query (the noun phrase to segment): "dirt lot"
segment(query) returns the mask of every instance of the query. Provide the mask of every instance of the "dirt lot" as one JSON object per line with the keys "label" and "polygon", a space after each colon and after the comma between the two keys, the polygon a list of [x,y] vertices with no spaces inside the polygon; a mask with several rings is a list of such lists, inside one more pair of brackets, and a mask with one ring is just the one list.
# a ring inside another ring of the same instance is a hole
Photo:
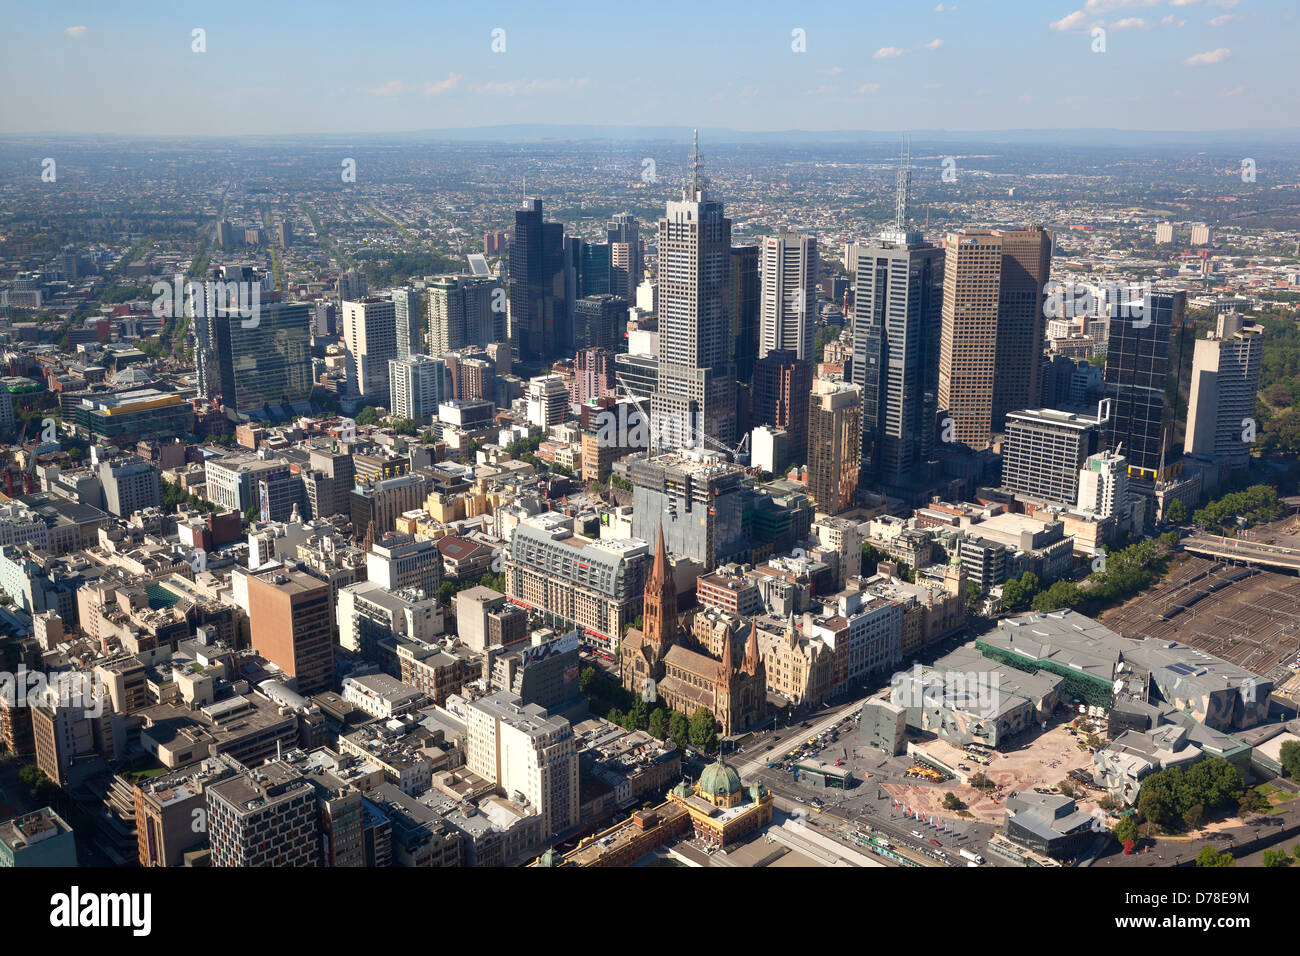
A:
{"label": "dirt lot", "polygon": [[[934,812],[942,816],[954,816],[953,812],[942,808],[943,795],[952,791],[964,802],[976,820],[1001,824],[1005,810],[1003,802],[1008,793],[1019,790],[1031,790],[1036,786],[1052,787],[1074,769],[1092,770],[1092,755],[1079,747],[1078,740],[1069,734],[1063,723],[1044,731],[1027,733],[1013,742],[1016,748],[1004,753],[992,752],[987,768],[968,762],[973,771],[982,771],[989,780],[998,785],[996,789],[983,794],[975,788],[953,782],[942,785],[910,784],[885,784],[884,789],[893,797],[913,808]],[[1079,799],[1079,809],[1091,812],[1100,793],[1085,791],[1086,796]]]}

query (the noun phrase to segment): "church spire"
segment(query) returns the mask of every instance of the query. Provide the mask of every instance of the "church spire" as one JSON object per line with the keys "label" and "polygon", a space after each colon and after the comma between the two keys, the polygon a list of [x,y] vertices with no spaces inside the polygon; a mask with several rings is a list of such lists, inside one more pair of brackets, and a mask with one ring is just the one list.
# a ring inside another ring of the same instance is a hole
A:
{"label": "church spire", "polygon": [[671,568],[668,561],[662,523],[660,522],[657,535],[655,554],[646,582],[643,609],[642,631],[647,642],[665,648],[672,643],[676,631],[677,611],[676,593]]}
{"label": "church spire", "polygon": [[750,675],[756,674],[761,664],[761,657],[758,644],[756,624],[752,622],[747,642],[743,668]]}
{"label": "church spire", "polygon": [[723,686],[729,686],[734,669],[732,648],[733,642],[730,634],[724,635],[724,645],[722,659],[719,668],[719,684]]}

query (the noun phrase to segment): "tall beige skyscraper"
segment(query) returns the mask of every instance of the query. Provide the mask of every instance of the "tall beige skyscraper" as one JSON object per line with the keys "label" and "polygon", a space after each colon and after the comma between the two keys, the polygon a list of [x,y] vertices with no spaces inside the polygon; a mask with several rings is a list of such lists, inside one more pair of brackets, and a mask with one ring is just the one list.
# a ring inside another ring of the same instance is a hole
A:
{"label": "tall beige skyscraper", "polygon": [[761,283],[759,359],[772,351],[786,350],[795,352],[800,360],[814,361],[813,353],[818,255],[816,238],[792,233],[764,238],[761,245]]}
{"label": "tall beige skyscraper", "polygon": [[367,297],[357,301],[342,301],[344,342],[346,353],[347,390],[349,394],[372,397],[382,404],[389,399],[389,361],[397,356],[396,309],[391,298]]}
{"label": "tall beige skyscraper", "polygon": [[1040,226],[1032,226],[1021,229],[1001,231],[1003,252],[1000,278],[996,372],[994,382],[992,425],[994,431],[1002,432],[1007,413],[1037,406],[1039,402],[1040,358],[1042,354],[1046,319],[1044,305],[1046,286],[1049,279],[1053,236]]}
{"label": "tall beige skyscraper", "polygon": [[940,350],[938,403],[941,413],[940,440],[963,444],[972,449],[986,449],[991,441],[994,382],[997,356],[999,295],[1003,248],[1001,234],[986,230],[963,230],[949,234],[946,241]]}
{"label": "tall beige skyscraper", "polygon": [[1037,406],[1045,321],[1044,298],[1050,270],[1052,235],[1044,229],[1036,226],[1017,230],[961,230],[948,236],[946,244],[939,372],[939,405],[951,422],[941,422],[941,439],[976,449],[988,448],[994,432],[1001,432],[1007,413]]}
{"label": "tall beige skyscraper", "polygon": [[1238,312],[1219,314],[1215,332],[1195,341],[1185,445],[1187,455],[1218,461],[1228,461],[1233,469],[1249,466],[1255,427],[1255,412],[1262,355],[1263,326],[1247,323]]}
{"label": "tall beige skyscraper", "polygon": [[658,330],[658,386],[650,401],[655,443],[662,448],[700,443],[699,431],[723,445],[736,441],[736,392],[733,368],[729,362],[731,221],[725,217],[722,203],[712,198],[700,166],[697,138],[690,178],[684,184],[681,201],[669,201],[665,215],[659,220],[657,248]]}

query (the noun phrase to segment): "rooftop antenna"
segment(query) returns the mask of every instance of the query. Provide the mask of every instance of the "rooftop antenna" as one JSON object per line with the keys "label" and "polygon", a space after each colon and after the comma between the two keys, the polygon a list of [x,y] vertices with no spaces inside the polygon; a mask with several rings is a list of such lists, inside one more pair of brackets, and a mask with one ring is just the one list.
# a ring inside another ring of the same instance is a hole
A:
{"label": "rooftop antenna", "polygon": [[907,232],[910,192],[910,141],[906,134],[902,134],[900,146],[900,165],[897,176],[895,227],[899,232]]}

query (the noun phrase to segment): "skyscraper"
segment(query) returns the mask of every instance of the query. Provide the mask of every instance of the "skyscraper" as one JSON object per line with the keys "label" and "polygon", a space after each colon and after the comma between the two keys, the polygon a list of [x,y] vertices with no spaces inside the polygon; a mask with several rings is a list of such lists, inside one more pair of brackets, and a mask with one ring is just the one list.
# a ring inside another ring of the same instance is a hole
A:
{"label": "skyscraper", "polygon": [[803,463],[807,460],[809,438],[808,423],[808,397],[813,385],[812,363],[798,358],[794,351],[780,350],[770,352],[758,361],[755,367],[753,390],[753,420],[756,425],[766,425],[785,430],[789,437],[788,453],[791,461]]}
{"label": "skyscraper", "polygon": [[752,383],[759,345],[759,308],[760,284],[758,270],[759,246],[732,247],[730,259],[730,314],[732,347],[731,360],[734,365],[737,382],[747,386]]}
{"label": "skyscraper", "polygon": [[573,306],[574,349],[579,351],[591,348],[602,347],[614,351],[623,345],[628,313],[628,301],[622,298],[611,294],[600,294],[578,299]]}
{"label": "skyscraper", "polygon": [[1008,492],[1037,501],[1068,506],[1074,505],[1079,498],[1079,476],[1089,458],[1096,452],[1098,444],[1098,422],[1096,418],[1053,409],[1025,409],[1008,413],[1003,451],[1002,487]]}
{"label": "skyscraper", "polygon": [[614,216],[607,230],[607,239],[609,251],[609,287],[606,291],[632,301],[643,274],[642,255],[640,246],[639,227],[634,216],[629,213],[621,213]]}
{"label": "skyscraper", "polygon": [[240,414],[261,415],[269,408],[300,405],[308,401],[312,388],[311,326],[312,308],[306,303],[262,302],[256,322],[242,318],[237,312],[206,318],[216,356],[216,376],[224,406]]}
{"label": "skyscraper", "polygon": [[506,292],[498,279],[460,275],[439,276],[427,284],[429,339],[428,352],[435,356],[474,345],[485,345],[506,340],[505,315]]}
{"label": "skyscraper", "polygon": [[899,173],[895,222],[869,243],[856,244],[853,324],[852,381],[862,389],[862,481],[898,486],[923,477],[918,470],[935,457],[940,327],[942,322],[944,267],[944,250],[923,240],[921,233],[908,227],[910,169],[905,155]]}
{"label": "skyscraper", "polygon": [[814,361],[813,351],[818,262],[817,244],[814,238],[791,233],[783,233],[778,236],[764,238],[761,245],[762,265],[762,285],[760,311],[760,358],[775,350],[794,351],[801,360]]}
{"label": "skyscraper", "polygon": [[1044,306],[1052,252],[1052,235],[1040,226],[1032,226],[1021,229],[1000,231],[1003,252],[1000,273],[996,356],[997,372],[994,378],[992,428],[996,433],[1002,431],[1006,413],[1035,405],[1039,395],[1039,374],[1046,318]]}
{"label": "skyscraper", "polygon": [[392,293],[395,313],[396,357],[403,358],[409,355],[423,352],[425,347],[422,317],[419,307],[419,294],[414,288],[399,288]]}
{"label": "skyscraper", "polygon": [[248,577],[249,617],[252,647],[294,680],[297,692],[307,695],[330,689],[334,683],[332,606],[330,584],[298,570],[273,570]]}
{"label": "skyscraper", "polygon": [[735,440],[735,386],[733,370],[728,360],[731,347],[729,333],[731,221],[725,217],[721,202],[712,199],[701,171],[696,134],[692,174],[684,185],[682,201],[669,202],[658,228],[658,265],[659,381],[650,406],[656,439],[662,448],[702,442],[697,430],[715,441],[731,445]]}
{"label": "skyscraper", "polygon": [[439,404],[449,398],[450,383],[445,364],[439,359],[424,355],[415,354],[390,361],[390,412],[397,417],[408,419],[419,424],[429,424],[437,414]]}
{"label": "skyscraper", "polygon": [[[1002,240],[997,232],[982,230],[962,230],[948,235],[946,242],[937,403],[946,414],[940,437],[976,450],[987,448],[991,442],[994,382],[996,367]],[[1009,368],[1003,374],[1014,374]]]}
{"label": "skyscraper", "polygon": [[1229,462],[1233,469],[1248,466],[1254,431],[1255,411],[1262,354],[1263,327],[1255,324],[1247,325],[1236,311],[1218,315],[1215,332],[1195,341],[1185,449],[1188,455]]}
{"label": "skyscraper", "polygon": [[807,487],[818,511],[833,515],[852,507],[857,495],[861,454],[861,391],[858,386],[822,379],[814,380],[809,401]]}
{"label": "skyscraper", "polygon": [[546,362],[560,354],[561,343],[565,340],[565,258],[562,223],[544,222],[541,199],[530,199],[515,213],[515,225],[509,248],[509,304],[511,341],[523,363],[532,364]]}
{"label": "skyscraper", "polygon": [[1181,347],[1187,295],[1182,291],[1148,293],[1144,298],[1140,317],[1117,315],[1110,317],[1108,350],[1104,384],[1105,396],[1112,399],[1111,415],[1104,427],[1106,450],[1121,452],[1129,463],[1129,476],[1145,480],[1164,480],[1179,469],[1172,453],[1177,421],[1177,404],[1182,373]]}
{"label": "skyscraper", "polygon": [[389,399],[388,362],[397,356],[396,312],[393,300],[376,297],[367,297],[359,301],[343,301],[343,336],[346,353],[347,390],[350,395],[365,397],[381,403]]}

